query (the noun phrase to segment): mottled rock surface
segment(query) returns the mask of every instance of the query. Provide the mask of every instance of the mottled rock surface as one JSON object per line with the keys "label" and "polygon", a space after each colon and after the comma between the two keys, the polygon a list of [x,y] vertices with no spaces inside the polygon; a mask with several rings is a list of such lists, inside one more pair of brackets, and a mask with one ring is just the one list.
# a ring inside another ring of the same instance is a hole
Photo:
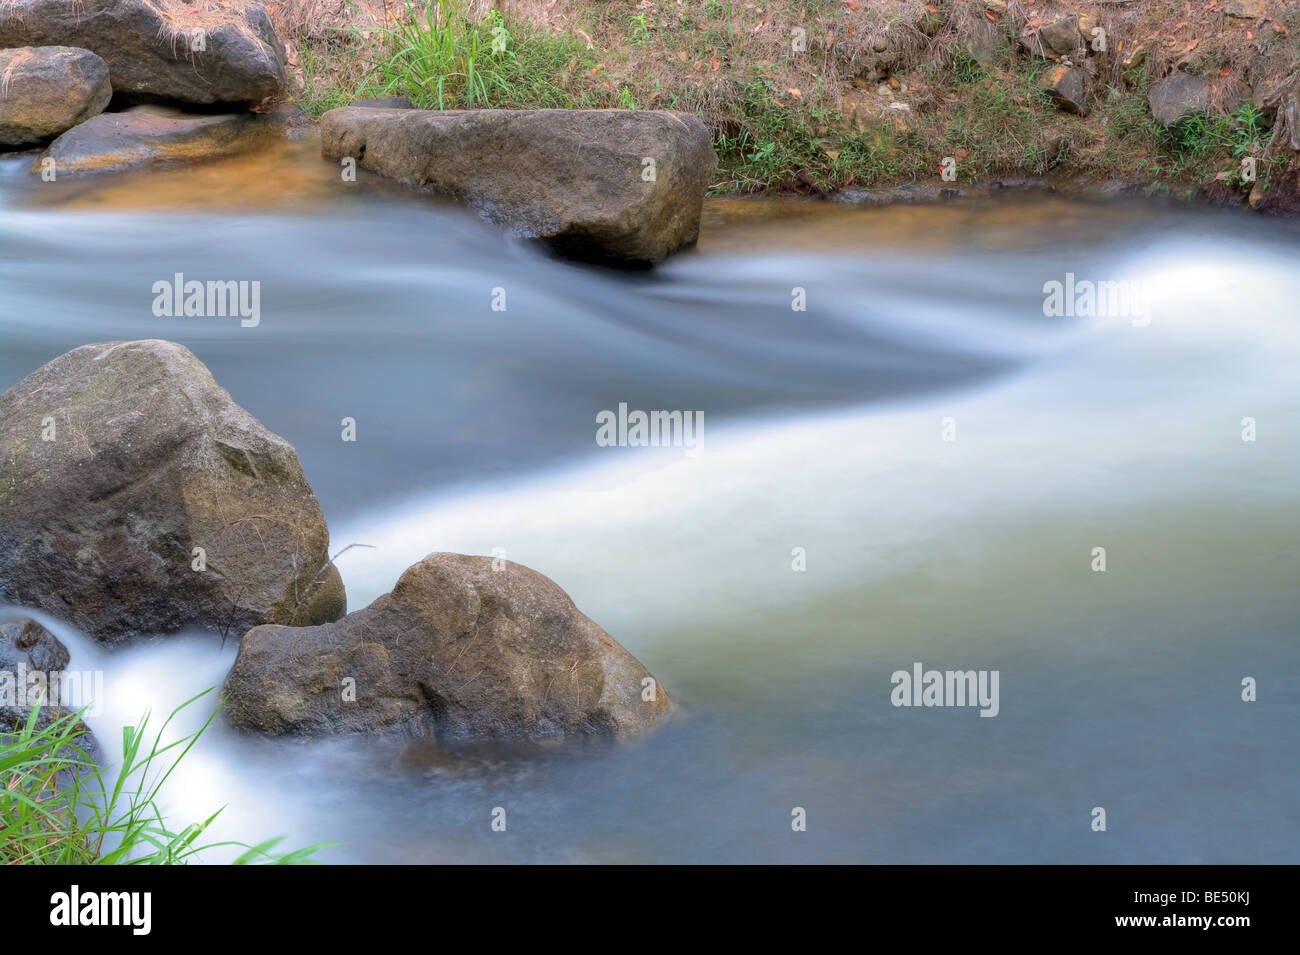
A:
{"label": "mottled rock surface", "polygon": [[546,240],[565,256],[637,266],[650,265],[697,241],[704,194],[718,167],[709,132],[702,120],[684,113],[642,110],[504,110],[436,111],[352,106],[331,110],[321,120],[322,156],[335,162],[350,157],[362,168],[429,189],[469,205],[482,216],[521,237]]}
{"label": "mottled rock surface", "polygon": [[235,1],[221,8],[203,10],[163,0],[5,0],[0,5],[0,47],[63,45],[91,50],[107,62],[113,89],[119,93],[152,95],[192,103],[255,102],[283,92],[285,85],[285,51],[262,4]]}
{"label": "mottled rock surface", "polygon": [[[194,627],[235,634],[266,622],[309,624],[337,619],[346,611],[343,585],[328,557],[328,530],[292,447],[237,405],[190,350],[172,342],[148,340],[85,345],[52,360],[0,396],[0,600],[46,610],[105,643],[140,634],[163,634]],[[202,569],[196,569],[195,547],[204,549]]]}
{"label": "mottled rock surface", "polygon": [[0,49],[0,145],[22,145],[41,142],[59,134],[101,112],[109,103],[112,95],[107,64],[99,57],[86,50],[60,46]]}
{"label": "mottled rock surface", "polygon": [[122,112],[103,113],[59,136],[33,165],[31,171],[36,174],[48,168],[50,160],[57,175],[79,175],[89,173],[117,171],[160,163],[196,161],[232,155],[256,144],[269,127],[244,113],[197,115],[162,106],[142,105]]}
{"label": "mottled rock surface", "polygon": [[669,713],[669,698],[640,663],[600,627],[582,613],[554,582],[525,566],[491,558],[435,553],[405,571],[392,592],[336,623],[306,628],[261,626],[246,633],[224,689],[229,697],[225,713],[234,725],[271,734],[319,734],[370,731],[399,727],[452,743],[475,741],[546,741],[576,738],[624,738],[648,729]]}

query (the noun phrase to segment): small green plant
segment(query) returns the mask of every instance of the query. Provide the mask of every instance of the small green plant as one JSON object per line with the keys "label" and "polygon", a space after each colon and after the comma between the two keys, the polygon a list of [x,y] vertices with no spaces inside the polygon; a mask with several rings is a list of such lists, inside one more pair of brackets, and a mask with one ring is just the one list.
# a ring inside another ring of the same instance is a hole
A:
{"label": "small green plant", "polygon": [[122,759],[114,778],[108,779],[83,748],[84,728],[79,713],[32,708],[24,723],[0,734],[0,864],[185,864],[205,850],[232,846],[245,849],[234,864],[308,864],[325,843],[281,854],[272,851],[281,839],[272,839],[255,846],[232,842],[198,845],[198,840],[219,815],[220,809],[205,820],[174,830],[164,819],[157,802],[163,785],[214,719],[215,711],[198,731],[164,744],[163,735],[176,715],[212,690],[207,690],[177,707],[159,729],[148,750],[144,750],[149,713],[134,727],[123,727]]}
{"label": "small green plant", "polygon": [[631,31],[626,38],[627,41],[638,46],[645,46],[650,41],[650,25],[646,12],[639,12],[630,18]]}
{"label": "small green plant", "polygon": [[1262,113],[1248,102],[1240,106],[1231,114],[1226,116],[1204,112],[1197,112],[1183,118],[1167,135],[1167,142],[1174,154],[1182,158],[1202,158],[1208,155],[1227,152],[1236,157],[1249,155],[1262,149],[1261,143],[1266,141],[1268,132]]}
{"label": "small green plant", "polygon": [[1267,129],[1265,119],[1261,111],[1249,103],[1242,103],[1231,116],[1232,131],[1230,135],[1233,141],[1231,148],[1233,157],[1242,157],[1260,152],[1267,139]]}
{"label": "small green plant", "polygon": [[590,78],[597,63],[596,52],[585,47],[574,34],[538,27],[493,10],[476,19],[466,0],[447,0],[428,4],[408,21],[394,23],[368,38],[354,28],[350,34],[358,55],[373,62],[359,82],[344,82],[338,91],[313,90],[314,100],[330,106],[365,96],[407,95],[421,108],[591,108],[612,106],[616,94],[593,89],[594,84],[574,78]]}
{"label": "small green plant", "polygon": [[968,85],[986,80],[990,75],[988,71],[981,63],[976,60],[961,46],[954,46],[950,50],[953,60],[953,75],[959,83]]}
{"label": "small green plant", "polygon": [[382,34],[392,51],[377,66],[384,78],[380,87],[384,94],[402,90],[419,104],[444,109],[457,107],[472,108],[488,106],[493,92],[508,89],[500,70],[514,54],[509,48],[510,36],[499,13],[495,10],[482,20],[475,21],[463,0],[442,0],[436,3],[427,3],[422,14],[386,27]]}
{"label": "small green plant", "polygon": [[776,142],[768,141],[759,146],[752,154],[748,156],[748,161],[764,168],[770,168],[772,164],[776,149]]}

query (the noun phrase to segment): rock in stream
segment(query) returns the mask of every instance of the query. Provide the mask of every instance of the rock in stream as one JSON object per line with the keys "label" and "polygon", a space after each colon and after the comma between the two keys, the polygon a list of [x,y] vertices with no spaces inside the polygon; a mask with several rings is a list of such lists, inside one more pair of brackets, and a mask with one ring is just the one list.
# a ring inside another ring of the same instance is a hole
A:
{"label": "rock in stream", "polygon": [[436,111],[352,106],[329,111],[321,119],[322,156],[337,163],[351,158],[363,169],[423,187],[469,205],[483,217],[524,238],[542,239],[569,257],[638,267],[652,265],[697,241],[704,194],[718,167],[707,126],[698,118],[685,113],[641,110],[500,110]]}
{"label": "rock in stream", "polygon": [[264,622],[311,624],[339,618],[346,611],[343,584],[329,558],[327,525],[292,447],[239,407],[189,350],[172,342],[147,340],[84,345],[45,364],[0,396],[0,600],[43,609],[107,644],[140,634],[166,634],[193,627],[235,635]]}
{"label": "rock in stream", "polygon": [[398,728],[447,743],[567,740],[573,738],[626,738],[645,731],[668,714],[669,696],[640,663],[591,619],[550,579],[522,565],[491,558],[435,552],[404,572],[391,592],[337,622],[306,628],[261,625],[245,634],[226,684],[227,716],[234,725],[270,734],[320,735]]}

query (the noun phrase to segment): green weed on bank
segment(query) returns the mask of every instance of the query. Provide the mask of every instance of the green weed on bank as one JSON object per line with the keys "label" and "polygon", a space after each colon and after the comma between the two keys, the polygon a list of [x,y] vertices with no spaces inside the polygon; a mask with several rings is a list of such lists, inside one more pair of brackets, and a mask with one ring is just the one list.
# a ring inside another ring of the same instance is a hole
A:
{"label": "green weed on bank", "polygon": [[428,3],[408,20],[398,20],[364,34],[355,29],[340,32],[335,42],[302,47],[303,90],[298,102],[312,116],[359,99],[407,96],[419,108],[440,109],[503,108],[597,108],[617,105],[619,94],[592,82],[601,71],[594,52],[570,34],[556,34],[510,18],[495,9],[478,19],[463,0]]}
{"label": "green weed on bank", "polygon": [[255,846],[234,842],[199,843],[202,836],[222,811],[176,830],[164,818],[157,801],[164,784],[215,718],[216,710],[198,731],[164,744],[164,732],[181,711],[212,691],[207,690],[177,707],[163,723],[146,749],[149,713],[135,726],[123,728],[121,761],[112,777],[94,763],[85,746],[85,728],[77,712],[44,711],[54,717],[42,724],[40,708],[33,707],[24,723],[0,735],[0,864],[132,865],[171,865],[192,862],[205,850],[234,846],[245,850],[233,864],[298,864],[315,862],[314,855],[328,844],[319,844],[283,853],[273,851],[281,839],[272,839]]}

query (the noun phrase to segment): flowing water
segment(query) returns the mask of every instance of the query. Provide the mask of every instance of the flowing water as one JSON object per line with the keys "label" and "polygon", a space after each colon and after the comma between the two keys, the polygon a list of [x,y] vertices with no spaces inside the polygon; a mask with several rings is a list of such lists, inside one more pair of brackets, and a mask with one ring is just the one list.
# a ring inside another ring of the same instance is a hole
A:
{"label": "flowing water", "polygon": [[[239,403],[295,445],[328,520],[338,559],[354,610],[388,590],[406,567],[433,550],[504,555],[548,574],[662,681],[681,709],[664,729],[635,744],[540,753],[441,753],[424,743],[259,740],[214,725],[168,785],[172,821],[198,820],[225,804],[214,837],[343,843],[321,857],[337,862],[670,861],[977,862],[1300,862],[1300,479],[1300,233],[1295,224],[1146,204],[1088,205],[1055,199],[871,210],[798,202],[710,201],[699,247],[649,274],[623,274],[560,262],[445,205],[377,183],[341,183],[308,140],[202,167],[79,183],[32,184],[19,160],[0,161],[0,389],[67,349],[89,342],[158,337],[189,345]],[[72,651],[72,666],[105,671],[104,711],[89,721],[108,750],[147,707],[160,714],[224,677],[236,648],[196,633],[108,652],[42,615]],[[152,284],[181,272],[186,278],[260,281],[261,319],[154,317]],[[894,707],[890,674],[925,668],[999,671],[998,716],[967,707]],[[704,412],[699,450],[596,446],[596,413],[627,407]],[[1146,282],[1149,316],[1045,317],[1044,283],[1078,279]],[[342,418],[356,418],[357,442],[340,440]],[[1091,831],[1093,807],[1106,808],[1107,832]],[[792,808],[806,809],[807,832],[791,831]],[[507,809],[507,832],[489,829],[496,806]],[[1242,702],[1245,677],[1258,680],[1258,702]],[[1106,571],[1093,571],[1095,547],[1106,548]]]}

